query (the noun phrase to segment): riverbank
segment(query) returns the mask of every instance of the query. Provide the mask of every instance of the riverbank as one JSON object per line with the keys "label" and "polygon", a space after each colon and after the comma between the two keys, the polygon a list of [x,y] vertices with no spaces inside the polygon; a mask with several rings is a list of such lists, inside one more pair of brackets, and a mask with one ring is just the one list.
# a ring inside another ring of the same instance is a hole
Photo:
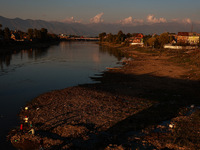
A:
{"label": "riverbank", "polygon": [[[123,62],[124,66],[118,69],[114,69],[110,68],[108,71],[104,72],[103,77],[92,78],[102,82],[97,84],[82,85],[65,89],[42,94],[33,100],[27,105],[29,109],[20,111],[20,118],[23,122],[24,117],[28,116],[29,123],[32,122],[32,127],[28,126],[26,130],[35,129],[35,136],[29,134],[19,129],[13,130],[10,134],[10,139],[14,146],[24,149],[30,149],[34,147],[39,147],[39,141],[43,140],[42,146],[48,149],[107,149],[150,148],[160,148],[153,141],[160,142],[153,136],[149,136],[148,129],[161,123],[166,120],[170,120],[178,115],[180,109],[191,105],[198,106],[200,97],[199,90],[199,72],[198,67],[189,64],[185,65],[175,62],[173,53],[163,53],[156,51],[141,49],[125,48],[121,47],[121,50],[128,54],[133,59],[128,59]],[[162,142],[163,148],[168,146]],[[150,140],[148,136],[155,140]],[[30,146],[30,140],[32,144]]]}

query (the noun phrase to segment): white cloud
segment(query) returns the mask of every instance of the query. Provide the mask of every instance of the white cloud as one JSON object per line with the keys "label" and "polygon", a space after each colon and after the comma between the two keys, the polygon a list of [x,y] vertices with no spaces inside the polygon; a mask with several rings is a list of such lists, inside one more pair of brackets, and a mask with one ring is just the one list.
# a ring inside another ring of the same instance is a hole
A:
{"label": "white cloud", "polygon": [[180,23],[191,24],[192,22],[190,18],[186,18],[181,20],[181,19],[176,18],[174,19],[173,19],[170,21]]}
{"label": "white cloud", "polygon": [[91,23],[99,23],[103,22],[103,21],[102,17],[104,13],[100,13],[98,14],[92,18],[90,20]]}
{"label": "white cloud", "polygon": [[131,16],[129,17],[119,21],[119,23],[126,25],[124,24],[128,25],[126,24],[132,25],[136,25],[145,23],[144,22],[144,20],[142,19],[133,19]]}
{"label": "white cloud", "polygon": [[75,20],[74,17],[69,17],[71,18],[66,18],[60,22],[69,23],[81,23],[81,20]]}
{"label": "white cloud", "polygon": [[191,24],[192,22],[190,18],[186,18],[182,20],[182,22],[187,24]]}
{"label": "white cloud", "polygon": [[122,20],[120,20],[120,23],[123,24],[132,24],[133,22],[133,18],[131,16]]}
{"label": "white cloud", "polygon": [[164,23],[168,21],[164,18],[156,18],[153,14],[152,16],[151,14],[147,16],[147,22],[150,23]]}

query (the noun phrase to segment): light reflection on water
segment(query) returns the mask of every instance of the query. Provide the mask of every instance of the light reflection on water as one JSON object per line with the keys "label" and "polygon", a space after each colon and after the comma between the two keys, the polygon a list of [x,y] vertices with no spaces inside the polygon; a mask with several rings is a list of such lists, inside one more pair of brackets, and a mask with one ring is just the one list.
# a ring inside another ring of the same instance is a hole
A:
{"label": "light reflection on water", "polygon": [[95,74],[104,71],[106,67],[110,67],[117,66],[116,62],[122,58],[120,53],[115,49],[111,49],[106,47],[102,47],[97,44],[90,42],[63,42],[59,44],[59,45],[44,49],[35,49],[23,50],[15,53],[11,55],[0,56],[0,121],[0,137],[6,133],[9,129],[14,127],[17,123],[17,117],[16,115],[23,106],[29,101],[40,94],[53,90],[57,89],[61,89],[72,86],[75,86],[79,84],[90,83],[95,82],[88,78]]}

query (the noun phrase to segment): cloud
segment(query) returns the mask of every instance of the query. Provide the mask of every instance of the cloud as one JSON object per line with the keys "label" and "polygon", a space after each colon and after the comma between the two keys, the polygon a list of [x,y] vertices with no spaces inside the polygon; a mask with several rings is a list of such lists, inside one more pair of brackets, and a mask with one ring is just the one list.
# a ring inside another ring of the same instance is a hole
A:
{"label": "cloud", "polygon": [[120,20],[120,23],[123,24],[132,24],[133,22],[133,18],[131,16],[122,20]]}
{"label": "cloud", "polygon": [[83,21],[79,20],[75,20],[74,17],[69,17],[71,18],[66,18],[60,22],[69,23],[81,23]]}
{"label": "cloud", "polygon": [[150,23],[165,23],[168,21],[164,18],[156,18],[153,14],[152,16],[151,14],[147,16],[147,22]]}
{"label": "cloud", "polygon": [[94,17],[90,19],[90,22],[93,23],[99,23],[103,22],[102,15],[103,17],[104,13],[100,13],[98,14]]}
{"label": "cloud", "polygon": [[190,18],[185,18],[181,20],[181,19],[176,18],[174,19],[173,19],[170,21],[180,23],[191,24],[192,22]]}
{"label": "cloud", "polygon": [[123,24],[124,25],[136,25],[144,23],[144,20],[142,19],[134,19],[130,16],[131,17],[128,17],[124,19],[119,21],[119,23]]}
{"label": "cloud", "polygon": [[187,24],[191,24],[192,22],[190,18],[186,18],[182,20],[182,22]]}

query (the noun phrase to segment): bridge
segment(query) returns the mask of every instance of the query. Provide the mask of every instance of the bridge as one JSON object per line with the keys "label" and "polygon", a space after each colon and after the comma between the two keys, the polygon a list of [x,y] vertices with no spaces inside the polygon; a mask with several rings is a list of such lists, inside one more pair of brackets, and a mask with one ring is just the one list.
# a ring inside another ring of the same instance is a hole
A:
{"label": "bridge", "polygon": [[99,41],[99,38],[90,38],[82,37],[84,38],[79,37],[81,38],[68,38],[72,40],[83,41]]}

